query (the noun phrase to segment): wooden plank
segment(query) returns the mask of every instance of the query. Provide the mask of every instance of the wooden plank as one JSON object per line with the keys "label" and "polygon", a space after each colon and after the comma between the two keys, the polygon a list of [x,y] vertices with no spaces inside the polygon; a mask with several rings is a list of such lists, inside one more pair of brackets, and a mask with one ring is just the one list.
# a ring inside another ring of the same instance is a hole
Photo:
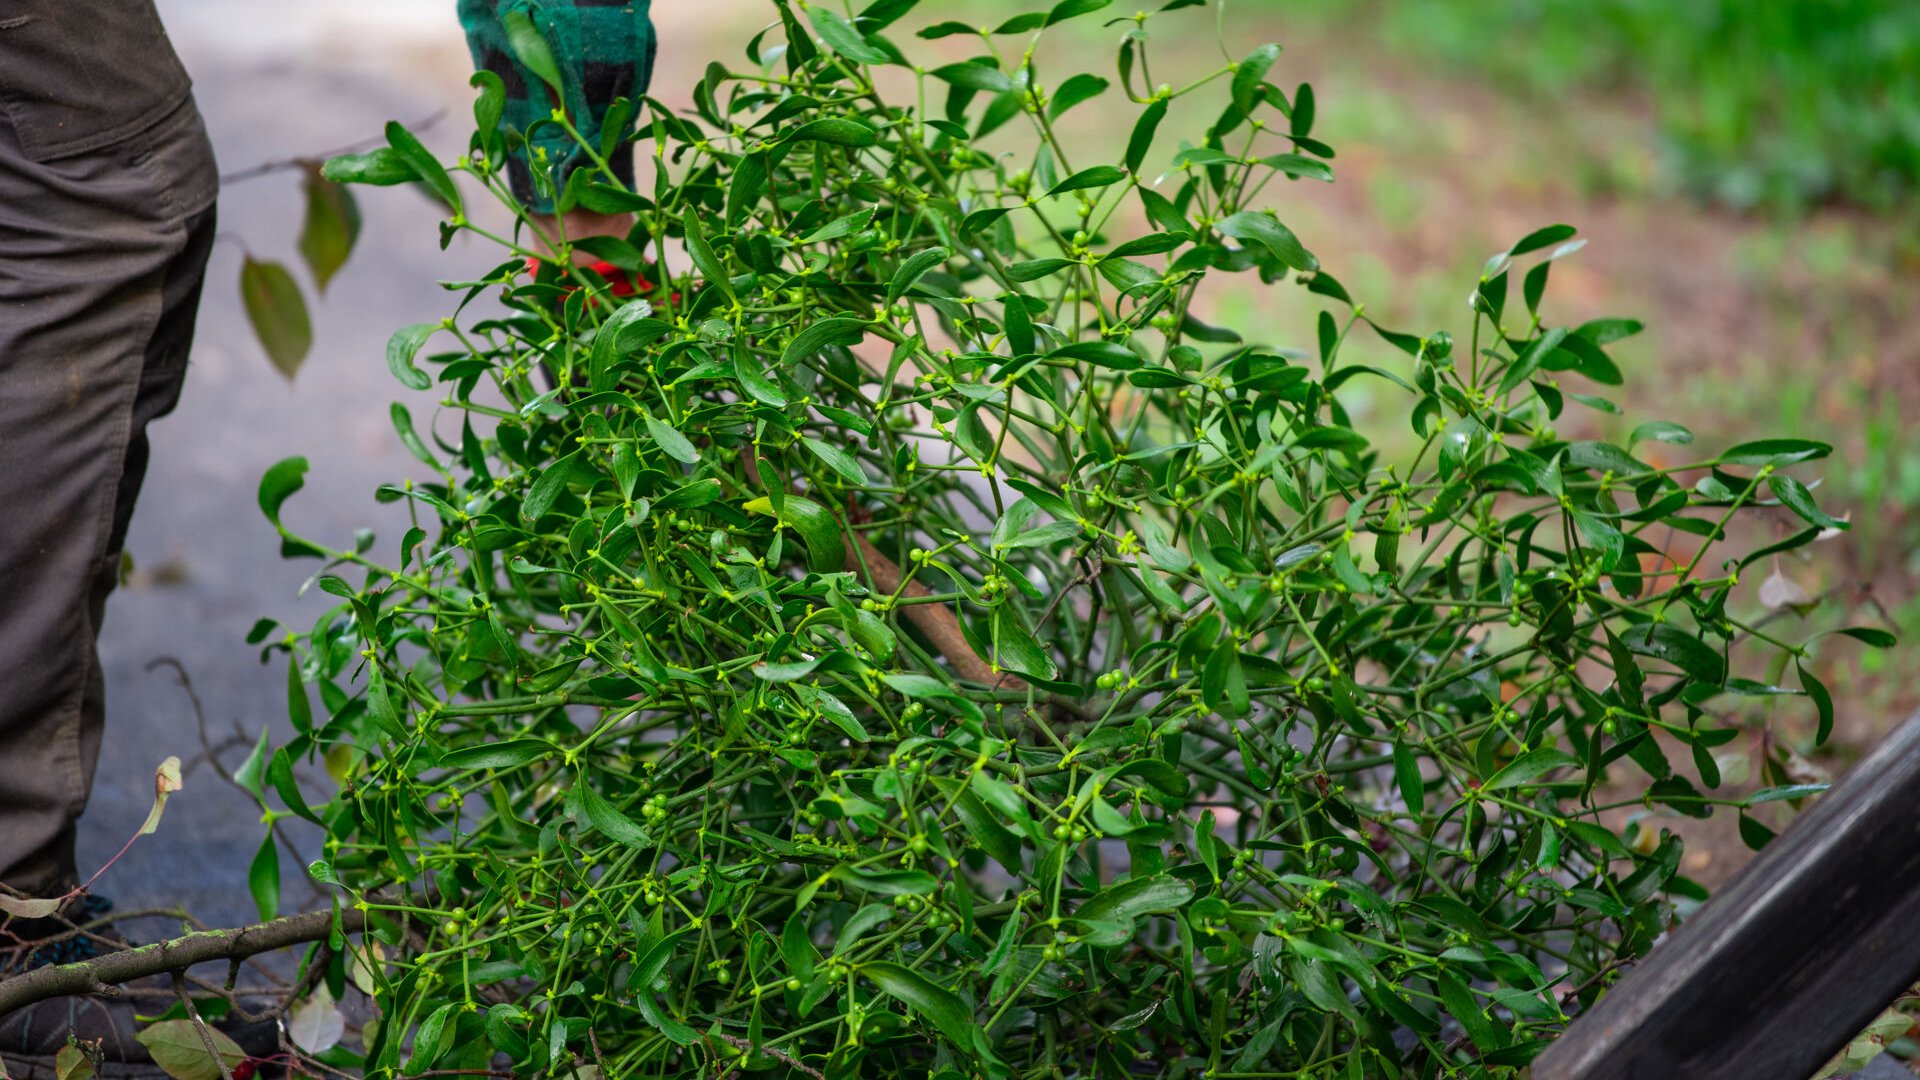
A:
{"label": "wooden plank", "polygon": [[1920,976],[1920,713],[1890,735],[1790,826],[1747,868],[1639,965],[1535,1063],[1534,1080],[1805,1080]]}

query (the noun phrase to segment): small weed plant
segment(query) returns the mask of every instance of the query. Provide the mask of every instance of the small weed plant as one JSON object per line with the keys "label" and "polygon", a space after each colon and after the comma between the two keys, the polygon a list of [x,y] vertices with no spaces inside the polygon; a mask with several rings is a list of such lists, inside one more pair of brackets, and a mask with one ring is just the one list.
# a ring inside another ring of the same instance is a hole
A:
{"label": "small weed plant", "polygon": [[[372,926],[326,973],[336,997],[352,977],[378,1006],[358,1048],[324,1058],[377,1076],[483,1070],[561,1077],[1512,1077],[1694,898],[1677,838],[1625,811],[1734,812],[1756,846],[1771,834],[1745,807],[1810,795],[1809,786],[1721,795],[1715,748],[1747,736],[1745,698],[1788,696],[1776,715],[1824,738],[1833,709],[1788,618],[1748,619],[1734,597],[1754,563],[1840,527],[1791,473],[1829,448],[1776,438],[1700,453],[1683,426],[1650,421],[1623,444],[1562,438],[1562,408],[1610,407],[1589,393],[1622,380],[1606,348],[1640,327],[1623,318],[1556,326],[1544,297],[1551,267],[1580,246],[1569,226],[1542,227],[1487,262],[1455,327],[1419,334],[1381,328],[1282,220],[1289,192],[1333,179],[1309,86],[1281,87],[1278,46],[1235,44],[1202,0],[1117,18],[1094,0],[974,24],[961,4],[881,0],[862,10],[776,1],[739,67],[708,66],[688,111],[624,101],[556,193],[561,206],[635,215],[626,239],[537,239],[501,168],[526,133],[501,129],[501,84],[481,73],[470,151],[449,167],[396,124],[385,148],[329,163],[334,180],[419,185],[445,206],[443,233],[496,240],[508,261],[454,290],[455,314],[398,331],[387,360],[413,398],[391,416],[424,474],[379,492],[414,515],[394,557],[299,536],[281,513],[308,465],[293,458],[268,471],[259,494],[290,555],[323,558],[317,585],[339,599],[306,633],[258,628],[287,657],[294,740],[260,757],[260,787],[327,834],[311,874]],[[1209,283],[1238,274],[1278,304],[1317,307],[1317,339],[1294,349],[1205,321]],[[1221,61],[1161,83],[1155,39],[1220,33]],[[1049,63],[1051,45],[1117,36],[1117,66],[1099,75]],[[606,163],[631,142],[651,161],[650,188],[627,190]],[[294,766],[323,759],[339,785],[324,801],[299,791]],[[1342,404],[1362,384],[1391,415],[1364,431]],[[1728,553],[1748,517],[1776,526],[1777,544]],[[487,227],[467,206],[483,192],[505,203],[511,227]],[[640,280],[633,296],[573,258],[581,252]],[[556,74],[530,29],[515,46],[531,72]],[[1113,130],[1105,157],[1059,136]],[[271,837],[255,882],[272,907]],[[1673,468],[1635,456],[1651,440]]]}

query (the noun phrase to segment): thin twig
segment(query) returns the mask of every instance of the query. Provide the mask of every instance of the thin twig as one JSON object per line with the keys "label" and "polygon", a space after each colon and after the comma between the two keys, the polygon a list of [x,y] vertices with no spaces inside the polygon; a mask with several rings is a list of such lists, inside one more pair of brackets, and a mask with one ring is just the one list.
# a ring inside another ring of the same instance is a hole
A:
{"label": "thin twig", "polygon": [[173,988],[201,1039],[209,1055],[214,1061],[224,1080],[234,1080],[231,1070],[213,1038],[212,1033],[186,989],[182,972],[176,969],[172,974]]}
{"label": "thin twig", "polygon": [[1082,559],[1082,570],[1067,585],[1052,596],[1042,614],[1035,622],[1034,633],[1038,635],[1055,612],[1059,605],[1075,588],[1089,584],[1098,577],[1104,567],[1103,561],[1097,552],[1090,558]]}
{"label": "thin twig", "polygon": [[[188,698],[196,720],[196,725],[205,758],[221,779],[258,801],[259,796],[245,786],[219,760],[219,752],[236,743],[234,739],[216,745],[211,742],[203,703],[184,664],[172,655],[161,655],[149,661],[144,669],[150,673],[163,666],[171,668]],[[280,821],[274,821],[268,825],[271,833],[292,858],[297,867],[307,862]],[[253,743],[235,723],[237,745],[246,746]],[[309,898],[324,901],[325,895],[315,883]],[[276,975],[254,962],[254,967],[269,978],[279,981]]]}
{"label": "thin twig", "polygon": [[[819,1080],[824,1080],[824,1074],[780,1050],[770,1046],[763,1045],[757,1048],[759,1052],[774,1058]],[[720,1031],[718,1037],[736,1048],[752,1052],[755,1048],[748,1040]]]}
{"label": "thin twig", "polygon": [[1617,957],[1610,960],[1586,979],[1576,986],[1570,988],[1561,995],[1560,1004],[1562,1010],[1576,1001],[1581,994],[1619,969],[1630,965],[1635,962],[1632,958]]}
{"label": "thin twig", "polygon": [[594,1057],[594,1061],[604,1078],[607,1074],[607,1069],[595,1029],[589,1025],[588,1031],[589,1043]]}
{"label": "thin twig", "polygon": [[161,917],[184,920],[188,917],[182,909],[143,909],[124,913],[116,912],[82,923],[76,923],[57,913],[48,919],[67,925],[67,929],[41,937],[25,938],[10,925],[0,924],[0,956],[11,952],[15,957],[0,963],[0,975],[7,973],[15,959],[22,958],[32,951],[75,938],[82,938],[110,949],[120,949],[125,942],[94,932],[116,922],[151,917]]}
{"label": "thin twig", "polygon": [[[385,136],[378,136],[302,156],[267,161],[221,176],[220,183],[224,186],[279,171],[308,168],[335,155],[364,151],[385,144]],[[427,130],[446,115],[447,110],[443,108],[406,127],[416,133]]]}

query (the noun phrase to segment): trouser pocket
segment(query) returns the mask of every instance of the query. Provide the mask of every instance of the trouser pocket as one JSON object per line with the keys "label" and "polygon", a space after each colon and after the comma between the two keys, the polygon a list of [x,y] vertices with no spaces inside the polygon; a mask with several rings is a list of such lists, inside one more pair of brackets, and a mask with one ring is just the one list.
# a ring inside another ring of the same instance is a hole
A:
{"label": "trouser pocket", "polygon": [[26,157],[41,163],[103,147],[141,132],[169,114],[186,97],[191,83],[166,35],[151,0],[0,0],[0,106]]}

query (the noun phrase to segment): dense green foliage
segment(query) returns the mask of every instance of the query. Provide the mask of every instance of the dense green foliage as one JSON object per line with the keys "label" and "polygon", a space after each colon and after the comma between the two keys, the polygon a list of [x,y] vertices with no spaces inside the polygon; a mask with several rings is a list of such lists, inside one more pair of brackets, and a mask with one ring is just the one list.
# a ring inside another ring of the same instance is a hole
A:
{"label": "dense green foliage", "polygon": [[[1219,63],[1159,85],[1153,41],[1217,25],[1202,0],[1113,21],[1118,69],[1100,75],[1050,67],[1046,39],[1094,27],[1105,0],[1068,0],[979,34],[955,4],[880,0],[857,16],[781,3],[740,69],[711,65],[686,116],[645,100],[608,127],[652,156],[651,191],[623,191],[607,171],[574,173],[561,203],[637,215],[627,240],[582,240],[526,277],[532,223],[501,181],[500,85],[483,73],[471,151],[450,171],[396,124],[387,149],[330,163],[335,179],[418,184],[447,207],[446,231],[497,239],[512,258],[458,292],[457,314],[396,333],[387,361],[415,398],[392,415],[424,478],[381,489],[416,515],[393,559],[300,536],[283,513],[308,464],[286,460],[263,479],[260,502],[292,555],[325,558],[318,585],[340,599],[306,634],[285,633],[295,740],[258,757],[262,786],[328,834],[313,875],[374,916],[378,930],[327,973],[337,995],[356,964],[379,1009],[363,1043],[368,1075],[510,1066],[517,1075],[724,1076],[732,1071],[890,1077],[1510,1075],[1671,922],[1682,879],[1678,839],[1606,811],[1645,805],[1689,814],[1809,795],[1804,786],[1722,798],[1712,749],[1740,736],[1741,700],[1789,698],[1824,735],[1832,707],[1783,618],[1757,626],[1729,604],[1744,568],[1838,526],[1783,469],[1827,455],[1819,442],[1765,439],[1656,469],[1633,445],[1693,441],[1677,423],[1644,423],[1625,446],[1559,437],[1562,409],[1611,407],[1588,392],[1621,381],[1606,347],[1639,327],[1622,318],[1556,326],[1544,298],[1550,267],[1579,248],[1570,226],[1543,227],[1489,261],[1458,327],[1417,336],[1379,328],[1270,209],[1297,183],[1332,179],[1309,87],[1280,88],[1277,46],[1223,46]],[[1320,307],[1318,340],[1297,351],[1198,318],[1218,275],[1255,278],[1274,303]],[[1361,379],[1402,404],[1417,450],[1387,461],[1340,403]],[[661,280],[625,302],[564,256],[573,247]],[[1716,543],[1750,516],[1795,523],[1772,548],[1726,557]],[[1111,127],[1117,146],[1097,162],[1069,156],[1054,134],[1065,123]],[[340,788],[303,801],[293,766],[323,757]],[[1159,130],[1174,98],[1207,103],[1203,130]],[[515,214],[510,231],[465,208],[482,187]],[[255,881],[272,904],[271,843]],[[910,67],[905,47],[948,57]]]}
{"label": "dense green foliage", "polygon": [[1920,6],[1898,0],[1683,0],[1382,0],[1373,8],[1399,47],[1539,93],[1589,89],[1618,89],[1647,97],[1659,117],[1677,177],[1688,189],[1737,207],[1797,208],[1836,200],[1884,210],[1913,197],[1920,186]]}

